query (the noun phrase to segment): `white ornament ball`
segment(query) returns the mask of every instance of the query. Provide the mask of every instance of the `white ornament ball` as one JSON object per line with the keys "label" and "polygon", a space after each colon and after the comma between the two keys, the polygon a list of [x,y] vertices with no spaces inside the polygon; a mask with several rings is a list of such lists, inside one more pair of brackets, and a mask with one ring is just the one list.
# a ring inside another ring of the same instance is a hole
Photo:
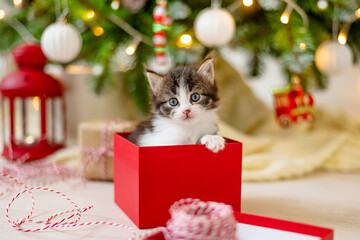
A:
{"label": "white ornament ball", "polygon": [[5,77],[16,70],[17,68],[16,64],[13,57],[11,53],[2,53],[4,54],[0,54],[0,81]]}
{"label": "white ornament ball", "polygon": [[337,41],[333,40],[329,40],[321,44],[317,49],[315,53],[315,63],[320,72],[326,75],[333,75],[341,72],[345,70],[352,65],[352,53],[350,47],[347,45],[340,45]]}
{"label": "white ornament ball", "polygon": [[82,44],[81,36],[78,30],[72,25],[68,23],[57,22],[47,27],[43,33],[41,39],[41,47],[43,52],[48,59],[55,62],[63,63],[67,63],[73,60],[77,57],[80,52]]}
{"label": "white ornament ball", "polygon": [[260,6],[264,9],[268,11],[276,10],[279,9],[280,6],[282,2],[279,1],[281,0],[259,0],[257,1]]}
{"label": "white ornament ball", "polygon": [[215,8],[208,8],[199,13],[195,20],[194,27],[195,34],[197,38],[200,42],[206,46],[211,47],[216,47],[224,45],[228,43],[233,38],[235,30],[235,21],[232,15],[227,11],[221,8],[213,7]]}

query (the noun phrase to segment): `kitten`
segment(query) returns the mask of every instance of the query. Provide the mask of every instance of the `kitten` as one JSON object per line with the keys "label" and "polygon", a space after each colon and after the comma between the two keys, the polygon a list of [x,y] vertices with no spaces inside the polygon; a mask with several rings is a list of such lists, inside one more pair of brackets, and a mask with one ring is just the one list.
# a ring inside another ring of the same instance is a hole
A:
{"label": "kitten", "polygon": [[179,145],[195,144],[199,143],[204,144],[210,150],[216,153],[224,148],[225,144],[224,137],[215,134],[218,132],[216,110],[219,100],[217,94],[217,87],[214,75],[214,60],[212,56],[205,59],[199,68],[192,66],[178,67],[169,71],[166,75],[162,76],[150,70],[145,71],[152,93],[152,113],[149,119],[141,122],[133,132],[129,135],[128,140],[140,146]]}

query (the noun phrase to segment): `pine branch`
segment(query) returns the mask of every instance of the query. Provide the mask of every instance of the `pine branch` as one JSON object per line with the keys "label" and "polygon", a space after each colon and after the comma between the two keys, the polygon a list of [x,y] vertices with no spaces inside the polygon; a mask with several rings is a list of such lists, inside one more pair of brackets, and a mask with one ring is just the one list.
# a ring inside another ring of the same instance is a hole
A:
{"label": "pine branch", "polygon": [[85,0],[78,0],[81,4],[89,8],[94,10],[98,16],[109,20],[113,23],[121,28],[130,35],[134,37],[134,38],[138,37],[141,41],[150,46],[152,46],[152,40],[134,28],[132,26],[122,19],[118,17],[113,14],[107,15],[105,14],[101,11],[93,4],[89,1]]}
{"label": "pine branch", "polygon": [[135,38],[137,38],[138,37],[141,41],[150,46],[153,46],[152,40],[148,37],[141,33],[135,29],[125,21],[122,19],[112,14],[106,17],[108,19],[115,24],[120,27],[125,31],[131,35]]}
{"label": "pine branch", "polygon": [[256,77],[260,75],[262,75],[261,74],[263,70],[263,63],[259,54],[259,53],[254,52],[256,53],[251,54],[253,55],[252,56],[249,60],[250,69],[250,74],[252,77]]}

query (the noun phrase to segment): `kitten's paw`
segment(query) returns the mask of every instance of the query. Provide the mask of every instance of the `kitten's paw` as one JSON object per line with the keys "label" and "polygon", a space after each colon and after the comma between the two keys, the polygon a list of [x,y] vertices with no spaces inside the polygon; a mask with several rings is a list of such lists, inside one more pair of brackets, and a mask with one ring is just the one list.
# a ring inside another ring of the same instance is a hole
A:
{"label": "kitten's paw", "polygon": [[224,149],[225,145],[225,141],[223,137],[218,135],[205,135],[200,139],[201,144],[205,144],[206,147],[213,152],[216,153],[219,151]]}

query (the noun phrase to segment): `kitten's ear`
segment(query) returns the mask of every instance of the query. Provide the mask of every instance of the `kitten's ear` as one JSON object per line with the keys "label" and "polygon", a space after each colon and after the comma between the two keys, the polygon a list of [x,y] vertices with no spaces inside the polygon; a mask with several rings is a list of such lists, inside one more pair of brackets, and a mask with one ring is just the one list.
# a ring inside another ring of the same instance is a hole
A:
{"label": "kitten's ear", "polygon": [[199,73],[205,77],[211,84],[213,84],[215,83],[215,79],[214,62],[214,54],[212,51],[205,59],[198,69],[198,73]]}
{"label": "kitten's ear", "polygon": [[145,74],[147,78],[151,89],[154,94],[157,92],[161,82],[163,81],[163,76],[149,69],[145,66],[144,65],[145,70]]}

